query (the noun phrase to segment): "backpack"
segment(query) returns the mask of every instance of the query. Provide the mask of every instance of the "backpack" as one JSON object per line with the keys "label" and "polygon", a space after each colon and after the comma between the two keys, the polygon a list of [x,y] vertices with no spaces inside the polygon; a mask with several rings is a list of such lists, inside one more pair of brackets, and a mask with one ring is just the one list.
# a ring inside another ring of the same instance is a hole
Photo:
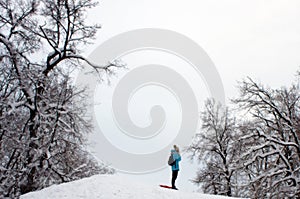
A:
{"label": "backpack", "polygon": [[168,165],[171,166],[175,165],[176,162],[175,159],[174,159],[172,154],[169,156]]}

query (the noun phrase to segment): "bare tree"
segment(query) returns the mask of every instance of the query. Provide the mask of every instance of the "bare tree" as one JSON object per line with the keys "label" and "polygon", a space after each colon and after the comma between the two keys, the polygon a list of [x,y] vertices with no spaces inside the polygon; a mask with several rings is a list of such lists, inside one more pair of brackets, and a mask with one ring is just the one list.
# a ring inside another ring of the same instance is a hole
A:
{"label": "bare tree", "polygon": [[206,104],[205,110],[202,115],[202,125],[201,132],[196,136],[188,150],[192,154],[192,158],[197,158],[200,163],[200,168],[193,182],[201,186],[202,190],[207,193],[232,196],[256,198],[300,198],[300,147],[299,143],[300,135],[300,82],[298,73],[298,80],[291,86],[278,89],[267,88],[249,78],[239,84],[240,88],[240,96],[233,100],[234,105],[238,105],[234,116],[239,120],[234,119],[228,110],[210,99]]}
{"label": "bare tree", "polygon": [[202,127],[200,132],[195,137],[192,143],[187,150],[192,153],[192,158],[197,158],[200,162],[200,168],[193,182],[200,185],[204,193],[231,196],[236,195],[234,187],[236,182],[236,175],[234,175],[235,169],[235,162],[239,153],[238,148],[238,143],[235,143],[236,130],[235,119],[230,114],[229,110],[225,107],[211,99],[206,102],[205,110],[202,114]]}
{"label": "bare tree", "polygon": [[241,109],[248,110],[248,118],[249,122],[242,129],[247,136],[242,138],[245,148],[242,160],[244,169],[248,173],[249,181],[249,185],[253,192],[252,198],[296,198],[300,197],[300,186],[299,182],[300,176],[300,149],[299,140],[300,130],[299,125],[300,117],[300,96],[299,83],[293,85],[289,88],[283,88],[275,90],[263,86],[258,84],[249,78],[248,80],[242,82],[240,88],[241,94],[239,98],[234,101],[240,104]]}
{"label": "bare tree", "polygon": [[11,197],[17,197],[21,194],[48,186],[54,183],[65,182],[98,173],[112,171],[100,165],[87,153],[84,147],[84,135],[92,129],[85,117],[84,92],[73,87],[69,77],[72,70],[81,66],[83,61],[92,66],[98,74],[102,71],[111,72],[112,67],[118,66],[113,62],[103,66],[98,66],[90,62],[84,57],[80,55],[80,47],[93,39],[99,26],[95,25],[87,25],[84,19],[86,10],[97,5],[91,0],[18,0],[14,1],[6,0],[0,0],[0,86],[0,195]]}

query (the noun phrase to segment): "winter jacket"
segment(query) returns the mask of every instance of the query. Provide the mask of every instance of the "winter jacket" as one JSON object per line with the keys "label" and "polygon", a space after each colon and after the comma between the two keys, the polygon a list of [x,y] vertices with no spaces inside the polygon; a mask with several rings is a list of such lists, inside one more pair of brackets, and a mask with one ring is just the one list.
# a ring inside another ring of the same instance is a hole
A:
{"label": "winter jacket", "polygon": [[179,161],[181,161],[181,157],[179,153],[175,152],[177,151],[173,149],[174,150],[171,150],[172,155],[174,160],[175,160],[175,163],[172,167],[172,171],[179,170]]}

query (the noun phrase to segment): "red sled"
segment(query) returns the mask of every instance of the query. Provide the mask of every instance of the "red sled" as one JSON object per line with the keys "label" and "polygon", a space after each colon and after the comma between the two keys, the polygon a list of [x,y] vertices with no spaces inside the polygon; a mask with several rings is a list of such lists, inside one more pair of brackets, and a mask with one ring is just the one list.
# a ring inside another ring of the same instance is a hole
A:
{"label": "red sled", "polygon": [[158,185],[161,187],[165,188],[172,189],[172,187],[167,185]]}

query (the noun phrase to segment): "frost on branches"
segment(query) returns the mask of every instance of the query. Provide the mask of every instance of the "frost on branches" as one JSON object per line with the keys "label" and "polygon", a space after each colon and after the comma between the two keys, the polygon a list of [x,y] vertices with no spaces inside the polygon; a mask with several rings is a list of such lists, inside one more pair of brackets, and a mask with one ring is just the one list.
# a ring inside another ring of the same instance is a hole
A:
{"label": "frost on branches", "polygon": [[191,157],[198,159],[200,163],[198,172],[193,182],[200,185],[201,190],[205,193],[240,197],[259,198],[300,198],[300,87],[299,74],[296,82],[288,88],[284,87],[277,89],[267,88],[255,82],[249,78],[239,84],[240,96],[233,100],[234,104],[231,109],[235,111],[235,120],[227,109],[223,107],[212,100],[207,101],[204,113],[202,115],[202,127],[199,133],[195,137],[193,142],[187,150],[191,153]]}
{"label": "frost on branches", "polygon": [[235,119],[227,108],[218,103],[214,99],[209,99],[206,103],[205,109],[201,116],[202,122],[201,132],[196,135],[191,145],[187,150],[192,153],[192,158],[199,160],[201,167],[198,171],[196,177],[193,181],[195,183],[201,185],[202,190],[206,193],[211,194],[231,196],[236,196],[238,191],[235,186],[237,180],[236,175],[236,163],[239,153],[239,148],[238,143],[233,143],[236,139],[236,124]]}
{"label": "frost on branches", "polygon": [[14,0],[0,0],[0,123],[0,195],[6,197],[17,197],[21,194],[48,186],[52,184],[71,181],[98,173],[112,173],[111,169],[95,161],[89,153],[85,150],[84,141],[85,134],[91,130],[91,126],[86,117],[86,111],[84,101],[84,91],[76,89],[72,84],[70,78],[70,71],[81,66],[83,62],[87,62],[99,73],[104,71],[109,73],[116,65],[112,63],[105,66],[98,66],[91,63],[79,54],[79,48],[93,39],[99,26],[95,25],[87,25],[84,20],[86,10],[97,5],[91,0]]}
{"label": "frost on branches", "polygon": [[288,88],[275,89],[267,88],[254,82],[250,79],[241,83],[240,89],[241,93],[239,98],[234,101],[240,104],[240,108],[248,111],[251,116],[247,124],[241,130],[247,135],[241,137],[245,148],[242,158],[242,163],[244,171],[248,174],[249,179],[248,184],[252,191],[252,197],[257,198],[300,198],[300,145],[299,141],[300,137],[300,96],[299,81]]}

